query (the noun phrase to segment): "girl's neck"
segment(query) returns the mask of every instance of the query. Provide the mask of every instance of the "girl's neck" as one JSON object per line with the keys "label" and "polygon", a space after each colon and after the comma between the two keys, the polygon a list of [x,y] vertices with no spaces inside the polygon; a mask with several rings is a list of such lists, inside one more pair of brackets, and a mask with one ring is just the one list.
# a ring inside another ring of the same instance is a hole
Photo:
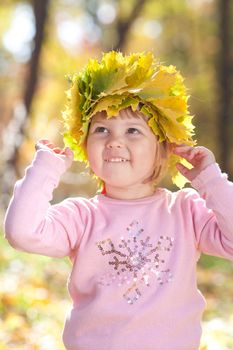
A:
{"label": "girl's neck", "polygon": [[117,187],[105,185],[106,196],[111,198],[118,199],[130,200],[131,199],[138,199],[148,197],[153,195],[155,191],[155,187],[151,184],[147,184],[149,185],[141,184],[143,185],[131,186],[126,188],[124,187]]}

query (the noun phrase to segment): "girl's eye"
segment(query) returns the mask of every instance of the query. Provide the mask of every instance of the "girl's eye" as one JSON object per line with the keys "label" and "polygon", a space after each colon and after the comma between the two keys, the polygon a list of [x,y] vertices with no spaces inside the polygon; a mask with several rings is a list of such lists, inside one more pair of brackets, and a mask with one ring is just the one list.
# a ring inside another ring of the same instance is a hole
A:
{"label": "girl's eye", "polygon": [[129,128],[127,131],[127,133],[132,134],[140,134],[141,132],[136,128]]}
{"label": "girl's eye", "polygon": [[104,127],[98,126],[100,127],[95,127],[97,128],[93,131],[96,133],[107,133],[108,131],[108,129]]}

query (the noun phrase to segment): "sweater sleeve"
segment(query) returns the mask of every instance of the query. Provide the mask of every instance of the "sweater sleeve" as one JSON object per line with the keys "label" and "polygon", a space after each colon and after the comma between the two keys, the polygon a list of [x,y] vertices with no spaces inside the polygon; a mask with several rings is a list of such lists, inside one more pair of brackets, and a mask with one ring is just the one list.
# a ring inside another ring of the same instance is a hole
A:
{"label": "sweater sleeve", "polygon": [[47,150],[38,150],[32,163],[26,170],[24,178],[16,182],[13,195],[6,213],[5,220],[5,235],[10,244],[15,248],[23,251],[55,257],[71,256],[79,241],[82,231],[82,220],[78,206],[70,199],[56,205],[51,205],[52,195],[53,191],[58,185],[60,177],[66,169],[63,160]]}
{"label": "sweater sleeve", "polygon": [[193,199],[192,205],[193,214],[195,218],[195,228],[197,246],[200,252],[233,260],[233,214],[232,210],[233,188],[233,183],[227,180],[227,175],[222,173],[218,165],[215,163],[209,166],[198,175],[192,182],[192,186],[198,191],[200,196],[196,195],[196,198]]}

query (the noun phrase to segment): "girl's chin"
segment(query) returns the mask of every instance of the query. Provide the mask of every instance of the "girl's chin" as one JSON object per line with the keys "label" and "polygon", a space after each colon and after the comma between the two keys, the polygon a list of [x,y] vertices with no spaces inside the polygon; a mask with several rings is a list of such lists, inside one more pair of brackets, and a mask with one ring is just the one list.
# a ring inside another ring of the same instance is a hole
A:
{"label": "girl's chin", "polygon": [[113,181],[109,182],[110,181],[104,181],[106,187],[110,188],[113,187],[113,188],[126,189],[130,187],[131,185],[131,184],[123,182],[115,181],[117,182]]}
{"label": "girl's chin", "polygon": [[101,178],[103,182],[110,185],[115,187],[130,186],[132,183],[132,176],[127,176],[125,175],[121,172],[116,172],[113,174],[105,174],[105,176],[99,176],[99,178]]}
{"label": "girl's chin", "polygon": [[113,179],[110,181],[106,180],[102,181],[105,183],[105,187],[110,189],[111,188],[118,189],[121,191],[127,191],[140,188],[143,187],[148,187],[145,185],[143,186],[141,182],[133,182],[130,180],[127,181],[127,180],[123,178],[123,175],[119,181],[119,179],[114,181]]}

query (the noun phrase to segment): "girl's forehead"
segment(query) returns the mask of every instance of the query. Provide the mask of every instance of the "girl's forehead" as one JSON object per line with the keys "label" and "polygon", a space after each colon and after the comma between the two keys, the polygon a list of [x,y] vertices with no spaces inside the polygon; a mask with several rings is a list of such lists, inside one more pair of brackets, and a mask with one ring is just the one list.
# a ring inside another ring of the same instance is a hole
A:
{"label": "girl's forehead", "polygon": [[107,115],[106,112],[99,112],[95,114],[92,118],[91,122],[104,122],[102,121],[111,122],[128,122],[139,123],[148,125],[147,122],[147,117],[142,114],[142,113],[130,111],[126,109],[125,110],[121,110],[118,115],[110,117],[110,119]]}

